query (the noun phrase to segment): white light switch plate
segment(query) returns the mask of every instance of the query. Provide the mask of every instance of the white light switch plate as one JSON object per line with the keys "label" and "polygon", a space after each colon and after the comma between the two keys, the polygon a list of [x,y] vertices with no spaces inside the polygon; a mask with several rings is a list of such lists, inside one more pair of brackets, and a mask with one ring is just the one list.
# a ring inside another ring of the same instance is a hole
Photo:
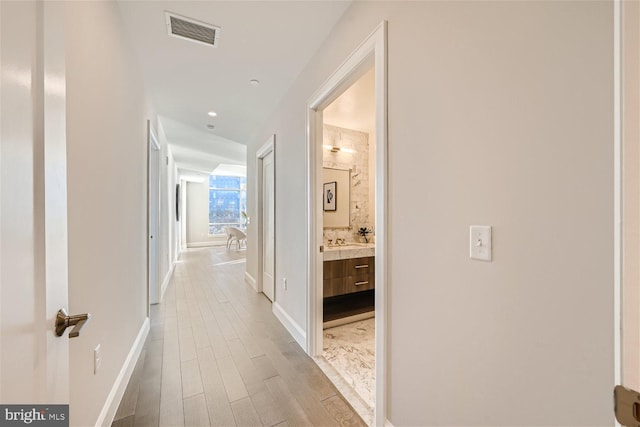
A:
{"label": "white light switch plate", "polygon": [[99,369],[101,365],[101,359],[102,361],[101,354],[101,346],[100,344],[95,347],[94,352],[94,374],[98,374]]}
{"label": "white light switch plate", "polygon": [[479,260],[488,261],[492,261],[492,245],[491,226],[486,226],[472,225],[470,228],[470,258]]}

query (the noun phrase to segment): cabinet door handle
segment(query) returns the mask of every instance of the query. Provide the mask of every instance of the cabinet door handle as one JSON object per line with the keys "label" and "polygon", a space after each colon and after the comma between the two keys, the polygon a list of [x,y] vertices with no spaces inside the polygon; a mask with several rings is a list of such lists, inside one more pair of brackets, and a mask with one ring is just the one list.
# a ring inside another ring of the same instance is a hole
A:
{"label": "cabinet door handle", "polygon": [[355,267],[356,269],[367,268],[370,266],[368,265],[356,265]]}
{"label": "cabinet door handle", "polygon": [[362,281],[360,282],[355,282],[355,286],[359,286],[368,284],[370,282],[366,281]]}

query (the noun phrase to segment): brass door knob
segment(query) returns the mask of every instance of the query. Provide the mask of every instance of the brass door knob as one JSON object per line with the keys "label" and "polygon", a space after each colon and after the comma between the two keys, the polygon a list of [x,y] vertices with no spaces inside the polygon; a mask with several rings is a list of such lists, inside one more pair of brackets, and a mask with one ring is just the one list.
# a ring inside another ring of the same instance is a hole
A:
{"label": "brass door knob", "polygon": [[80,331],[88,320],[90,319],[91,315],[88,313],[76,315],[69,315],[64,308],[63,308],[58,311],[55,322],[56,334],[58,336],[62,336],[67,327],[74,326],[74,327],[69,334],[69,338],[73,338],[79,336]]}

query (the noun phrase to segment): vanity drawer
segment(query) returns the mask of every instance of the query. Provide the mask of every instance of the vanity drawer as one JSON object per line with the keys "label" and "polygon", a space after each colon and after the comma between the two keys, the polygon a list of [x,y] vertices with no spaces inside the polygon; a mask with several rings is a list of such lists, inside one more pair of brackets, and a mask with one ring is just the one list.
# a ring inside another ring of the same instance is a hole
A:
{"label": "vanity drawer", "polygon": [[375,257],[364,257],[360,258],[356,258],[328,261],[323,262],[323,279],[341,278],[351,276],[357,276],[370,274],[375,272]]}
{"label": "vanity drawer", "polygon": [[332,261],[323,261],[323,279],[329,279],[347,277],[347,265],[346,260],[334,260]]}
{"label": "vanity drawer", "polygon": [[373,273],[355,276],[349,276],[340,278],[324,279],[323,282],[323,297],[328,297],[358,292],[375,288],[375,274]]}
{"label": "vanity drawer", "polygon": [[345,292],[346,294],[358,292],[373,289],[375,288],[375,274],[372,273],[364,276],[350,276],[346,278],[345,285]]}
{"label": "vanity drawer", "polygon": [[346,293],[346,278],[335,278],[331,279],[323,279],[323,298],[331,297],[333,296],[342,295]]}
{"label": "vanity drawer", "polygon": [[360,275],[370,274],[375,272],[375,257],[364,257],[362,258],[345,259],[347,266],[346,264],[347,275],[351,276]]}

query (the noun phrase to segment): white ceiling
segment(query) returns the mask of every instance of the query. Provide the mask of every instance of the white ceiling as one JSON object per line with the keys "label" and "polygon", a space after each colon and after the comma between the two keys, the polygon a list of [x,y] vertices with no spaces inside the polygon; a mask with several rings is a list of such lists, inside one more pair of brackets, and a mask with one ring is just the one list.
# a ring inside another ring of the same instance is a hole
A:
{"label": "white ceiling", "polygon": [[[121,13],[142,69],[145,84],[180,169],[206,172],[210,172],[220,164],[240,164],[246,161],[246,144],[257,131],[324,40],[349,5],[350,1],[141,1],[119,0]],[[168,36],[165,21],[165,10],[220,27],[219,47],[215,48]],[[261,83],[257,88],[249,84],[250,79],[258,79]],[[209,110],[217,111],[215,119],[207,116]],[[208,123],[216,126],[212,131],[205,128]]]}
{"label": "white ceiling", "polygon": [[348,129],[364,132],[371,134],[375,131],[375,81],[374,68],[368,71],[333,102],[323,110],[323,122],[332,125]]}

